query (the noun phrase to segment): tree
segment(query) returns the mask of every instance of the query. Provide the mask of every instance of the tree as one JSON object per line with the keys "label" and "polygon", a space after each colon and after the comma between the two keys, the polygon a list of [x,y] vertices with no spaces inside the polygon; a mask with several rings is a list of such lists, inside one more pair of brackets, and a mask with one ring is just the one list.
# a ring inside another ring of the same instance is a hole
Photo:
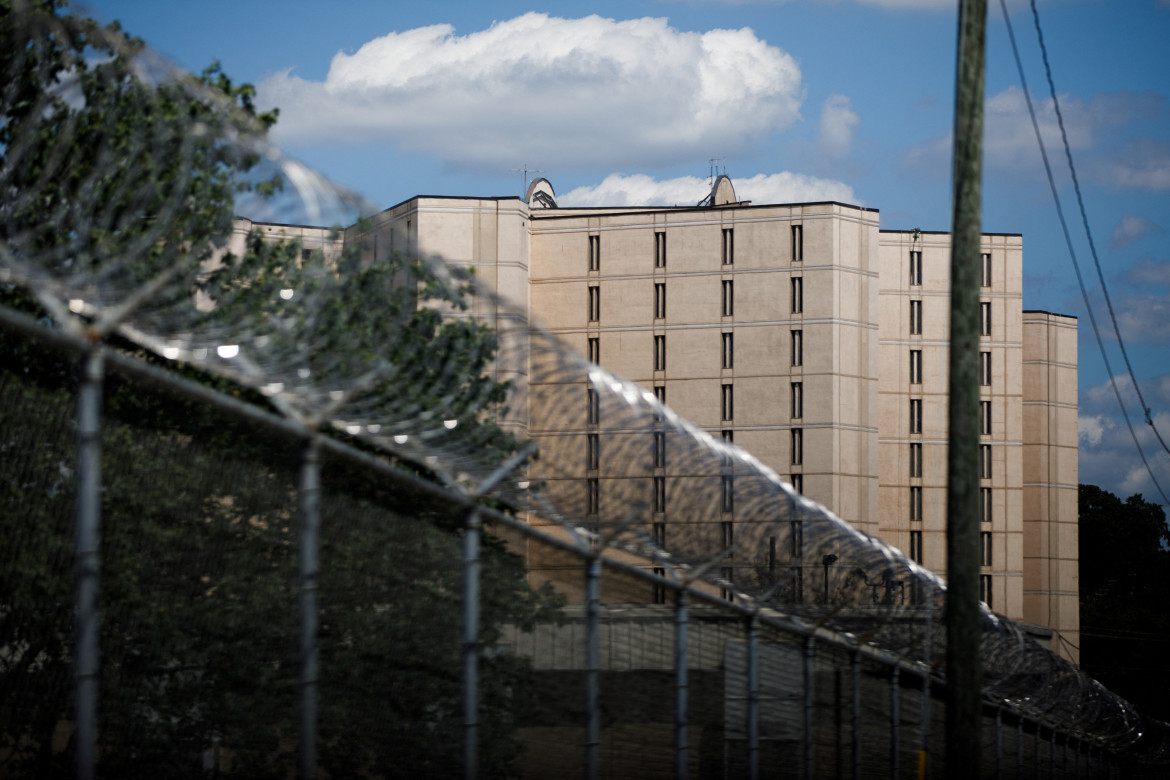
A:
{"label": "tree", "polygon": [[1170,599],[1170,533],[1163,508],[1134,494],[1124,501],[1097,486],[1079,485],[1079,533],[1082,666],[1086,672],[1132,703],[1146,716],[1170,721],[1170,707],[1165,694],[1170,688],[1170,670],[1165,663],[1165,656],[1170,647],[1170,615],[1165,608]]}
{"label": "tree", "polygon": [[[230,232],[235,198],[258,159],[251,147],[223,140],[264,130],[276,117],[255,113],[250,85],[235,86],[215,65],[196,80],[155,83],[139,78],[141,43],[69,13],[61,2],[0,0],[0,73],[12,76],[0,92],[0,260],[23,280],[94,281],[93,289],[127,296],[162,275],[190,280],[151,305],[185,309],[190,325],[268,338],[271,351],[295,357],[288,370],[362,384],[362,403],[453,415],[463,436],[487,453],[509,453],[515,444],[493,423],[507,390],[483,374],[497,350],[494,333],[468,319],[444,319],[441,309],[465,307],[471,282],[443,276],[408,258],[366,264],[357,249],[338,257],[304,256],[300,245],[251,239],[245,252],[204,277],[196,273]],[[202,775],[206,764],[244,776],[286,775],[296,740],[293,447],[199,404],[113,379],[105,387],[100,772],[174,777]],[[334,775],[442,775],[452,769],[458,728],[458,514],[440,502],[382,483],[343,464],[326,463],[323,496],[321,766]],[[72,679],[70,567],[73,376],[67,364],[7,335],[0,341],[0,517],[0,772],[43,777],[70,774],[67,742]],[[490,541],[483,554],[484,646],[491,649],[504,623],[529,625],[557,602],[527,585],[521,560]],[[499,653],[484,659],[484,768],[504,775],[518,746],[511,734],[515,701],[527,677],[523,663]],[[58,300],[33,285],[0,285],[0,304],[66,317]],[[259,392],[145,355],[255,403],[268,403]],[[218,305],[208,313],[189,307],[195,285]],[[121,299],[112,297],[81,313],[90,320]]]}

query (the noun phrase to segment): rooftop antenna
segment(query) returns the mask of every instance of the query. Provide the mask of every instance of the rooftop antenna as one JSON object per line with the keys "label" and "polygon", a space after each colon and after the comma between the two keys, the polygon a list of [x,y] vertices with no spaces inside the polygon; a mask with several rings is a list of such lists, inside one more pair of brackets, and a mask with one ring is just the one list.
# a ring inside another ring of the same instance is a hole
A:
{"label": "rooftop antenna", "polygon": [[522,169],[510,169],[510,172],[517,172],[522,173],[522,179],[521,198],[527,193],[529,174],[538,173],[542,173],[545,171],[538,169],[528,169],[526,162]]}
{"label": "rooftop antenna", "polygon": [[726,174],[725,158],[709,158],[709,170],[708,185],[713,185],[717,177]]}

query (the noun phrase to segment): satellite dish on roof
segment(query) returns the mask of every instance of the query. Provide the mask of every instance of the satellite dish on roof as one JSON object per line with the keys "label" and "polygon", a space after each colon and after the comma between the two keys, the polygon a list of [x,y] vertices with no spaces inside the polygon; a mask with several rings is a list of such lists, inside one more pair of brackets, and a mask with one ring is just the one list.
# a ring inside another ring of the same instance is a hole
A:
{"label": "satellite dish on roof", "polygon": [[702,207],[715,207],[738,203],[736,195],[730,178],[725,175],[720,175],[715,179],[710,192],[698,205]]}
{"label": "satellite dish on roof", "polygon": [[525,200],[531,208],[557,208],[557,204],[555,200],[555,192],[552,185],[546,178],[541,177],[533,180],[529,186],[525,196]]}

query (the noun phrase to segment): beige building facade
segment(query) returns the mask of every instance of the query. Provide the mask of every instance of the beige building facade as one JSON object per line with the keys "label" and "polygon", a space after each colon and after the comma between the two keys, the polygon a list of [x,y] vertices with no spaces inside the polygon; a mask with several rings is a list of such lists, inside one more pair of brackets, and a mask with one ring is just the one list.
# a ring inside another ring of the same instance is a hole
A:
{"label": "beige building facade", "polygon": [[[864,532],[881,537],[945,577],[945,470],[950,236],[944,232],[881,230],[877,210],[839,203],[757,205],[737,200],[730,179],[719,177],[706,201],[695,207],[633,208],[558,208],[550,183],[538,178],[524,198],[415,197],[346,232],[376,256],[401,251],[434,254],[469,268],[520,311],[521,320],[538,322],[593,361],[650,389],[684,419],[747,450],[804,493]],[[1077,540],[1076,319],[1022,308],[1022,236],[985,233],[982,244],[981,334],[981,581],[984,600],[998,613],[1052,631],[1051,649],[1075,661],[1078,637]],[[588,449],[589,419],[551,424],[522,359],[511,355],[495,369],[514,386],[506,423],[551,446]],[[581,455],[582,473],[556,477],[605,498],[608,475]],[[667,487],[655,512],[669,527],[671,474],[668,463],[660,478]]]}

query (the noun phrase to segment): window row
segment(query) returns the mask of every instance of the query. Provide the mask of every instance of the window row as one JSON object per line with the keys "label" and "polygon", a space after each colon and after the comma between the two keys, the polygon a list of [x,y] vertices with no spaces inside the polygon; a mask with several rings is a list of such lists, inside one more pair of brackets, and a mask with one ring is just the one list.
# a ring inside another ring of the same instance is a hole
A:
{"label": "window row", "polygon": [[[923,511],[923,488],[919,486],[910,486],[909,491],[909,520],[920,523],[924,518]],[[989,487],[980,488],[980,518],[982,523],[991,523],[993,515],[992,491]]]}
{"label": "window row", "polygon": [[[923,300],[911,300],[909,304],[909,335],[922,335],[923,329]],[[991,302],[980,302],[980,335],[985,336],[991,336]]]}
{"label": "window row", "polygon": [[[909,285],[918,286],[922,285],[922,250],[910,250],[909,255]],[[981,287],[986,288],[991,287],[992,281],[991,253],[981,253]]]}
{"label": "window row", "polygon": [[[922,399],[911,399],[909,414],[909,432],[914,435],[923,433]],[[980,402],[980,435],[992,435],[992,418],[991,401],[984,400]],[[985,473],[988,479],[990,476],[990,455],[989,454]]]}
{"label": "window row", "polygon": [[[654,285],[653,310],[653,318],[659,320],[666,319],[667,304],[666,283],[657,281]],[[734,280],[722,280],[721,316],[732,317],[735,309],[734,290]],[[792,277],[791,282],[790,309],[793,314],[803,314],[803,277]],[[588,322],[596,322],[600,321],[600,285],[591,283],[588,287]]]}
{"label": "window row", "polygon": [[[735,253],[734,228],[723,228],[721,232],[721,265],[734,265]],[[592,272],[600,271],[601,257],[600,234],[591,234],[587,236],[588,252],[588,270]],[[665,268],[667,264],[667,237],[665,231],[654,231],[654,268]],[[803,232],[802,225],[791,225],[791,259],[794,263],[803,261]]]}

